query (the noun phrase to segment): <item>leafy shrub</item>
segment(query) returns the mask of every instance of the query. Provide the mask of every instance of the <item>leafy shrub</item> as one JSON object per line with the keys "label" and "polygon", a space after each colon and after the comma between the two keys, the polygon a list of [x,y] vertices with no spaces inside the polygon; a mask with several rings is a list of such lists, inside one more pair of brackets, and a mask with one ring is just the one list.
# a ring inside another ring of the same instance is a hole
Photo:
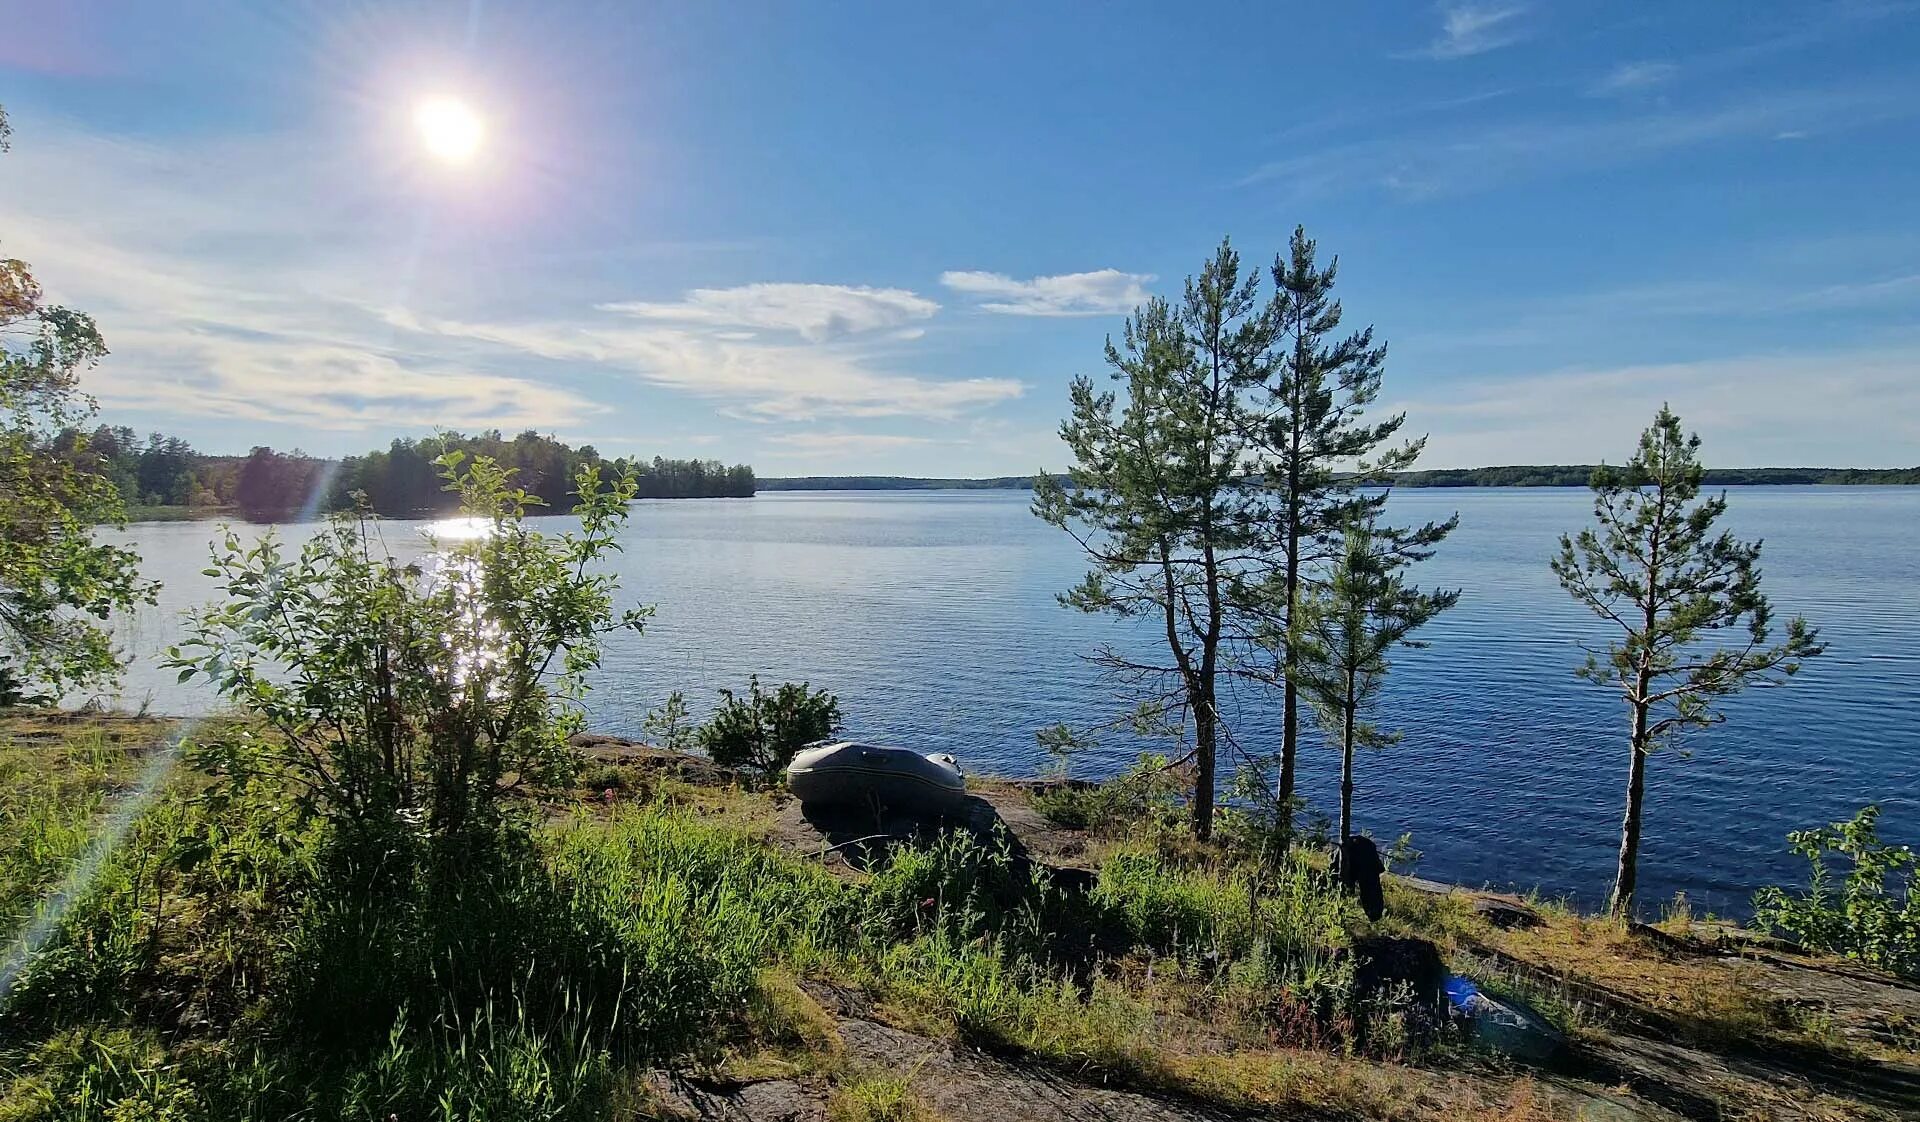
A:
{"label": "leafy shrub", "polygon": [[552,537],[527,527],[526,514],[540,499],[510,484],[511,472],[483,456],[468,462],[456,451],[439,460],[448,487],[486,532],[442,548],[432,565],[398,561],[385,549],[369,515],[339,518],[290,556],[271,535],[250,546],[229,530],[207,574],[222,581],[226,600],[196,617],[169,656],[182,681],[199,675],[273,731],[246,766],[268,765],[300,789],[305,805],[380,851],[395,833],[421,826],[436,840],[465,842],[494,828],[499,798],[512,786],[568,779],[576,756],[567,741],[579,729],[586,674],[598,664],[600,636],[615,629],[639,629],[647,612],[613,610],[614,580],[592,564],[614,550],[636,485],[631,473],[607,485],[595,465],[583,466],[575,480],[580,529]]}
{"label": "leafy shrub", "polygon": [[[1778,931],[1807,946],[1841,954],[1902,974],[1920,977],[1920,894],[1915,891],[1916,854],[1908,847],[1887,845],[1877,837],[1878,806],[1869,804],[1851,820],[1788,834],[1791,850],[1809,860],[1810,874],[1806,893],[1796,896],[1779,887],[1762,888],[1754,900],[1756,922],[1763,930]],[[1827,860],[1832,856],[1844,857],[1851,865],[1837,889]]]}
{"label": "leafy shrub", "polygon": [[1184,792],[1191,787],[1191,778],[1160,755],[1144,752],[1132,768],[1102,783],[1091,785],[1063,782],[1040,788],[1029,797],[1036,810],[1053,822],[1069,828],[1090,830],[1109,835],[1138,834],[1143,827],[1156,834],[1184,829]]}
{"label": "leafy shrub", "polygon": [[783,770],[802,746],[828,737],[840,727],[841,715],[837,698],[826,690],[809,690],[806,683],[784,683],[771,693],[764,692],[756,676],[750,678],[749,690],[744,698],[727,689],[721,690],[721,703],[708,722],[696,733],[696,744],[716,762],[728,766],[752,768],[770,776]]}

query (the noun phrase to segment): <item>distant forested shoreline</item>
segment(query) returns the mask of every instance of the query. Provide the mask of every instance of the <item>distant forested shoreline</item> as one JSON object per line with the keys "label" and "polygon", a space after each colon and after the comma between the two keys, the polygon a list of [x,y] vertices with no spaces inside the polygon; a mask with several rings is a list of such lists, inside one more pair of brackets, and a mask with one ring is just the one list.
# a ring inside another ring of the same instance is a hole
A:
{"label": "distant forested shoreline", "polygon": [[581,465],[599,463],[616,473],[632,467],[642,498],[752,497],[757,485],[752,467],[709,460],[606,458],[590,445],[574,446],[531,430],[510,438],[494,429],[477,435],[447,433],[420,439],[397,438],[385,449],[335,460],[258,446],[245,456],[201,454],[181,438],[155,433],[143,439],[129,427],[103,425],[89,432],[66,430],[54,442],[54,452],[102,473],[115,484],[132,520],[162,520],[229,515],[263,523],[351,508],[361,495],[375,513],[388,517],[435,517],[458,511],[459,496],[447,491],[435,459],[449,450],[487,456],[514,470],[514,484],[539,499],[541,513],[567,513],[575,507],[574,478]]}
{"label": "distant forested shoreline", "polygon": [[[1395,484],[1406,487],[1586,487],[1595,465],[1520,465],[1459,469],[1431,469],[1397,473]],[[829,490],[905,491],[912,490],[1027,490],[1033,488],[1033,476],[1008,476],[970,479],[892,476],[800,476],[760,478],[756,483],[760,491]],[[1890,469],[1801,467],[1707,469],[1704,483],[1708,486],[1781,485],[1920,485],[1920,467]]]}

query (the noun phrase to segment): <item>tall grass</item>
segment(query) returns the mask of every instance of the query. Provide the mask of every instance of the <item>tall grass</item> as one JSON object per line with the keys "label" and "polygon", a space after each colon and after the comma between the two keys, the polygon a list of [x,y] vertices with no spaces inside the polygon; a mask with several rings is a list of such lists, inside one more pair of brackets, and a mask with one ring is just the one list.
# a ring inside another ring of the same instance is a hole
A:
{"label": "tall grass", "polygon": [[[140,818],[28,970],[0,1019],[0,1118],[576,1118],[605,1116],[646,1064],[721,1048],[753,1031],[768,966],[846,976],[932,1028],[1068,1065],[1165,1080],[1153,1038],[1160,1011],[1118,965],[1138,957],[1270,1027],[1274,994],[1289,1002],[1287,1015],[1339,1005],[1346,983],[1335,957],[1350,907],[1308,868],[1262,873],[1185,867],[1148,853],[1124,853],[1106,862],[1091,893],[1066,892],[1010,850],[960,834],[894,850],[855,883],[695,813],[654,806],[503,834],[453,867],[411,834],[342,842],[273,788],[242,783],[170,793]],[[50,826],[37,832],[46,852],[74,852]],[[58,813],[84,821],[83,803],[67,801]],[[885,1115],[902,1107],[891,1101],[858,1104]]]}

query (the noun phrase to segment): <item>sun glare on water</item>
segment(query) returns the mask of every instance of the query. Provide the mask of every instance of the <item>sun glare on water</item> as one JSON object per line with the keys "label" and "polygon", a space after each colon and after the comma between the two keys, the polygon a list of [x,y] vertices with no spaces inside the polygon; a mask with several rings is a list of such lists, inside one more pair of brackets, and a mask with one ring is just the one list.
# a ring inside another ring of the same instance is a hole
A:
{"label": "sun glare on water", "polygon": [[414,122],[422,142],[428,153],[447,164],[464,164],[470,162],[478,153],[485,139],[485,123],[470,106],[456,98],[437,96],[421,100],[414,108]]}

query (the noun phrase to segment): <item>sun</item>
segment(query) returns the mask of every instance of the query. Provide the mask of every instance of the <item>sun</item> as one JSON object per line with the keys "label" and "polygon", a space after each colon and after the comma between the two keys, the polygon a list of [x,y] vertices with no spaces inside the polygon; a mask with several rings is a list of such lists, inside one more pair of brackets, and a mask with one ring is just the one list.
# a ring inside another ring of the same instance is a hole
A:
{"label": "sun", "polygon": [[467,103],[447,95],[424,98],[415,105],[414,122],[424,147],[430,155],[448,164],[467,164],[478,154],[485,138],[485,123]]}

